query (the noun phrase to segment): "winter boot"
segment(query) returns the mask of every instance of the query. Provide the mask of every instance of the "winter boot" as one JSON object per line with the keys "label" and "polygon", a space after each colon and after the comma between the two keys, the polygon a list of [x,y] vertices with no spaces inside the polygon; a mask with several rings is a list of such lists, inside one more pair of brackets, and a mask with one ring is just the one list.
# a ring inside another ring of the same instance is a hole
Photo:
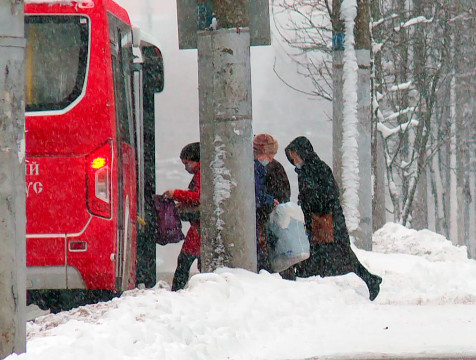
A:
{"label": "winter boot", "polygon": [[365,282],[368,288],[369,292],[369,298],[372,302],[378,296],[380,289],[380,285],[382,281],[382,278],[376,275],[372,274],[359,262],[357,265],[356,269],[354,272]]}
{"label": "winter boot", "polygon": [[376,275],[372,275],[374,276],[366,282],[369,292],[369,298],[372,302],[378,296],[380,289],[380,285],[382,281],[382,278]]}

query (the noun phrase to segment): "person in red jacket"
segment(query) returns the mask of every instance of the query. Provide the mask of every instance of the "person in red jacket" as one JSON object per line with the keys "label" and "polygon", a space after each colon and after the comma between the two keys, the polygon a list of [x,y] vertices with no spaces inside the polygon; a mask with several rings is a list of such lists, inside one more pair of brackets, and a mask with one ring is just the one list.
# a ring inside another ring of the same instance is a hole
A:
{"label": "person in red jacket", "polygon": [[177,260],[177,266],[174,276],[172,286],[172,291],[176,291],[184,288],[188,280],[191,266],[195,259],[199,259],[201,242],[200,233],[200,223],[198,207],[200,203],[200,144],[197,142],[186,145],[181,151],[180,158],[185,167],[186,171],[194,175],[187,190],[175,189],[171,189],[164,192],[164,195],[174,200],[178,203],[179,212],[185,208],[195,209],[188,213],[187,219],[191,224]]}

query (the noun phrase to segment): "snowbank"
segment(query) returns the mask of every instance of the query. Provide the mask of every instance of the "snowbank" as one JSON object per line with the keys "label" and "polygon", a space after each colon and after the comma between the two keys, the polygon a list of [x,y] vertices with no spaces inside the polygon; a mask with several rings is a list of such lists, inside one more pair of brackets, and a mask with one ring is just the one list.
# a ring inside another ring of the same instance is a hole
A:
{"label": "snowbank", "polygon": [[463,261],[467,260],[467,248],[464,246],[458,247],[454,246],[451,242],[441,235],[425,229],[419,231],[407,228],[401,225],[394,223],[388,223],[375,233],[373,239],[373,251],[383,253],[397,253],[421,256],[431,261]]}
{"label": "snowbank", "polygon": [[27,354],[11,355],[8,360],[128,359],[202,360],[303,359],[313,357],[339,357],[385,356],[396,355],[414,357],[418,355],[437,356],[464,354],[476,355],[476,261],[463,257],[460,250],[438,235],[427,231],[413,231],[394,224],[388,224],[375,235],[375,246],[379,252],[355,251],[370,271],[383,276],[381,291],[375,302],[370,302],[365,284],[355,274],[326,278],[316,277],[291,281],[282,280],[278,274],[270,274],[264,271],[256,274],[243,270],[222,268],[211,274],[198,274],[192,277],[186,289],[178,292],[170,292],[168,284],[160,282],[154,289],[128,291],[110,302],[87,306],[54,315],[43,316],[28,324]]}

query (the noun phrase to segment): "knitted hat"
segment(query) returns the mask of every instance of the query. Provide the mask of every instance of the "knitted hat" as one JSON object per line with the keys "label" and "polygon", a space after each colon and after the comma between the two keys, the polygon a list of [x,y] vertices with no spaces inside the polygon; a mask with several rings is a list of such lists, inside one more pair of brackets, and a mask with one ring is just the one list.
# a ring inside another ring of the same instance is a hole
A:
{"label": "knitted hat", "polygon": [[260,155],[264,154],[269,155],[276,155],[278,148],[278,141],[272,136],[268,134],[259,134],[254,136],[253,143],[253,149],[255,155]]}
{"label": "knitted hat", "polygon": [[200,143],[198,142],[194,142],[196,143],[191,143],[185,146],[181,151],[180,155],[180,159],[188,160],[198,162],[200,161]]}

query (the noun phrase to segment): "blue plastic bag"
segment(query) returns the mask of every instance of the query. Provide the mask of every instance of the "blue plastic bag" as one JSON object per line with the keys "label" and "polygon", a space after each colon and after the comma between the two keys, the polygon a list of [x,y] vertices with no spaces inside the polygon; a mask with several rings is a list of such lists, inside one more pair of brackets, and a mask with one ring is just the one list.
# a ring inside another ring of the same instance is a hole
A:
{"label": "blue plastic bag", "polygon": [[277,206],[270,215],[268,225],[268,229],[277,239],[275,246],[270,249],[269,258],[270,264],[274,272],[280,272],[310,257],[310,247],[308,238],[304,226],[304,216],[300,207],[296,203],[288,202]]}

